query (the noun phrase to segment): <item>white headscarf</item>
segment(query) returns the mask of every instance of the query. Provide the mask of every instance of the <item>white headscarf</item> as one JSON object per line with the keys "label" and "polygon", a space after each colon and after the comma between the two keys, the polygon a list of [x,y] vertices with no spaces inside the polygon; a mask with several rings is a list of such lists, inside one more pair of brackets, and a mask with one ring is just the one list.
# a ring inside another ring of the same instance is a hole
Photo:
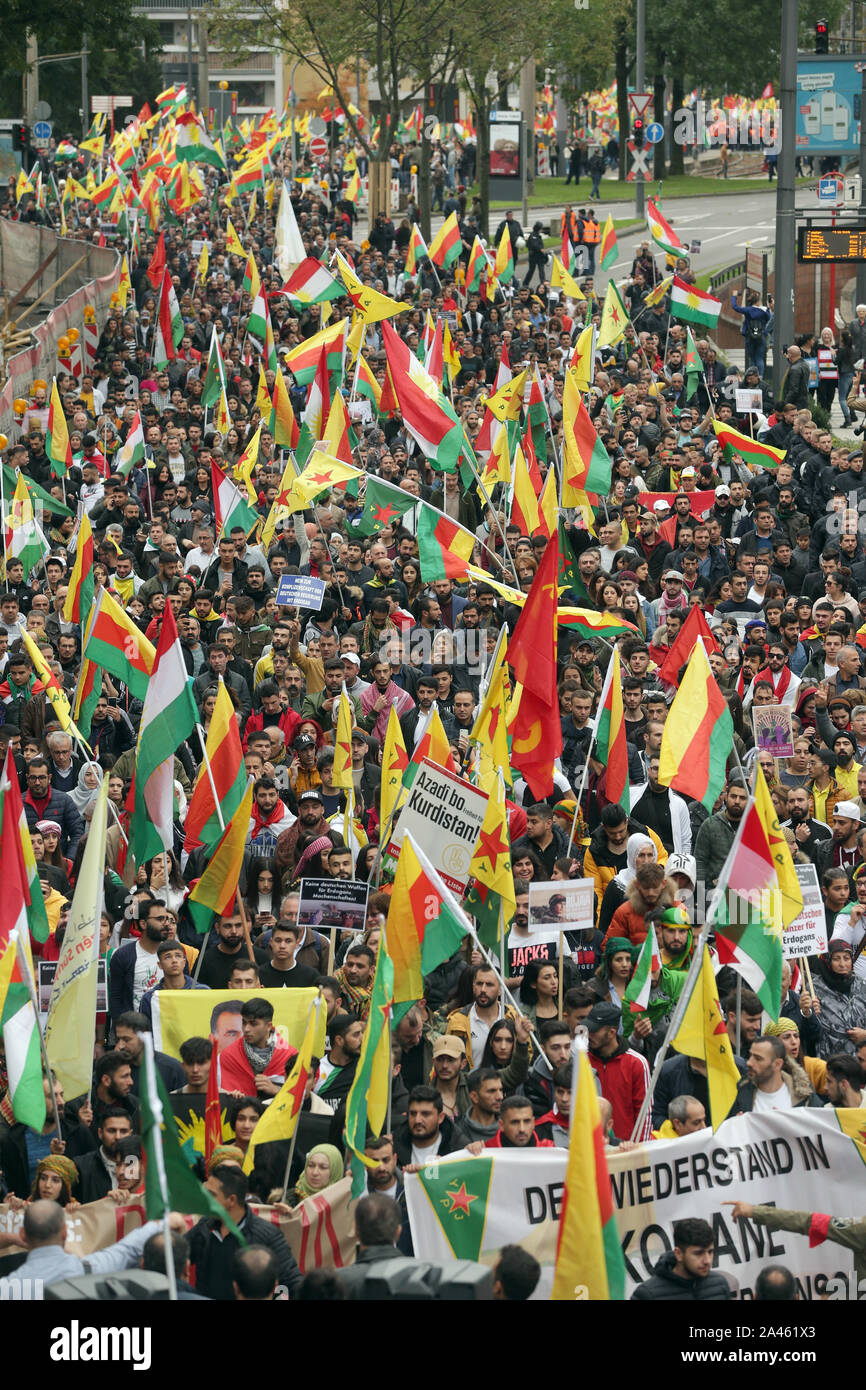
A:
{"label": "white headscarf", "polygon": [[637,856],[644,849],[648,847],[652,852],[654,861],[657,861],[657,852],[655,844],[650,837],[641,833],[636,833],[629,836],[626,850],[627,866],[616,875],[616,881],[622,889],[626,890],[635,877]]}
{"label": "white headscarf", "polygon": [[[77,786],[69,794],[80,815],[86,816],[96,799],[104,774],[103,768],[95,762],[88,762],[83,765],[78,774]],[[87,773],[92,770],[97,779],[95,786],[89,786],[86,781]]]}

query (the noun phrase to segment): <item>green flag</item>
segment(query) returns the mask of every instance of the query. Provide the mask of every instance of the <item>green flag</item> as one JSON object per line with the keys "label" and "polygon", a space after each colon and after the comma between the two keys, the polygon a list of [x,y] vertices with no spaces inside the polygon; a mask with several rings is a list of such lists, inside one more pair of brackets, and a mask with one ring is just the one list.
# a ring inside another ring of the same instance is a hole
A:
{"label": "green flag", "polygon": [[384,936],[380,944],[371,996],[369,1016],[356,1072],[346,1103],[345,1143],[352,1156],[353,1198],[363,1196],[366,1186],[366,1171],[363,1156],[368,1126],[377,1138],[385,1124],[391,1080],[391,1044],[389,1022],[393,1004],[394,982],[394,966],[386,951]]}
{"label": "green flag", "polygon": [[684,365],[684,371],[686,382],[686,399],[690,401],[697,391],[698,383],[703,372],[703,366],[690,330],[687,327],[687,341]]}
{"label": "green flag", "polygon": [[146,1163],[145,1178],[145,1208],[148,1219],[161,1219],[167,1211],[175,1211],[187,1215],[200,1215],[221,1220],[242,1243],[246,1243],[241,1233],[215,1198],[196,1177],[181,1147],[168,1094],[155,1066],[152,1039],[149,1035],[144,1037],[143,1070],[143,1086],[140,1096],[141,1130]]}
{"label": "green flag", "polygon": [[364,509],[358,524],[354,529],[363,536],[371,535],[390,527],[392,522],[413,508],[418,499],[405,490],[374,477],[368,476],[365,494]]}

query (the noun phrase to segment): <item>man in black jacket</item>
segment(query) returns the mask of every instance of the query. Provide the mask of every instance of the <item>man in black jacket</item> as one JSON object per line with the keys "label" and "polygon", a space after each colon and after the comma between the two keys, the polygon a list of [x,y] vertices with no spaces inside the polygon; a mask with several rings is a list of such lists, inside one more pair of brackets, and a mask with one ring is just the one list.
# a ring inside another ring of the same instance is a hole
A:
{"label": "man in black jacket", "polygon": [[650,1277],[636,1288],[631,1297],[632,1301],[729,1301],[733,1296],[732,1287],[721,1273],[713,1271],[714,1249],[714,1231],[707,1221],[697,1218],[689,1218],[673,1223],[674,1249],[661,1257]]}
{"label": "man in black jacket", "polygon": [[99,1146],[96,1152],[87,1154],[76,1160],[79,1176],[73,1195],[83,1204],[99,1200],[118,1187],[115,1165],[118,1142],[132,1135],[132,1123],[126,1111],[119,1106],[112,1106],[104,1111],[97,1131]]}
{"label": "man in black jacket", "polygon": [[21,1123],[8,1123],[12,1113],[6,1097],[3,1102],[0,1124],[0,1183],[10,1192],[24,1199],[29,1197],[35,1173],[37,1149],[41,1146],[44,1150],[38,1157],[60,1154],[78,1163],[81,1156],[96,1150],[96,1138],[85,1125],[72,1118],[65,1112],[62,1085],[54,1077],[54,1100],[61,1120],[63,1139],[57,1137],[56,1122],[48,1079],[43,1076],[43,1087],[47,1106],[46,1120],[40,1133]]}
{"label": "man in black jacket", "polygon": [[358,1244],[355,1263],[347,1269],[339,1271],[338,1277],[348,1299],[364,1299],[364,1288],[371,1267],[382,1261],[401,1258],[402,1253],[396,1246],[401,1234],[401,1213],[397,1202],[389,1196],[376,1193],[361,1197],[355,1206],[354,1217]]}
{"label": "man in black jacket", "polygon": [[[213,1169],[205,1185],[250,1246],[266,1246],[278,1261],[279,1283],[285,1285],[291,1297],[300,1285],[302,1277],[294,1256],[279,1228],[253,1215],[247,1207],[248,1179],[241,1169],[227,1164],[222,1164]],[[196,1290],[208,1298],[229,1301],[234,1299],[232,1276],[233,1257],[240,1246],[238,1238],[227,1224],[217,1219],[202,1219],[190,1233],[190,1262],[196,1269]]]}
{"label": "man in black jacket", "polygon": [[395,1128],[394,1141],[399,1166],[403,1169],[410,1165],[414,1168],[436,1157],[443,1157],[461,1147],[454,1137],[454,1129],[451,1119],[445,1116],[441,1094],[433,1087],[421,1085],[413,1088],[409,1095],[407,1120]]}

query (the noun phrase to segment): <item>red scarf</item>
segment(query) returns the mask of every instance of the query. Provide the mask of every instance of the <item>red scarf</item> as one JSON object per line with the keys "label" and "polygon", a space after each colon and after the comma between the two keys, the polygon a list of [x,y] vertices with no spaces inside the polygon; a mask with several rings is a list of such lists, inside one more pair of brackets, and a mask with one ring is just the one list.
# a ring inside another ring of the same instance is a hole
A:
{"label": "red scarf", "polygon": [[759,671],[755,679],[757,681],[768,681],[773,685],[777,701],[782,704],[792,678],[792,673],[786,663],[779,674],[778,683],[774,680],[774,676],[769,667]]}
{"label": "red scarf", "polygon": [[261,830],[282,819],[286,813],[286,807],[282,800],[278,799],[272,811],[266,815],[263,815],[257,803],[253,801],[251,812],[251,817],[255,825],[251,839],[256,839]]}

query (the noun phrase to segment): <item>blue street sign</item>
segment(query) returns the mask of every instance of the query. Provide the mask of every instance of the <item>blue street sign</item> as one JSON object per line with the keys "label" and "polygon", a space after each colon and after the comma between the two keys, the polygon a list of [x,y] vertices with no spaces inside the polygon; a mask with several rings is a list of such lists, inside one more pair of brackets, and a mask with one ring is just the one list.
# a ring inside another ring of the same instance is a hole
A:
{"label": "blue street sign", "polygon": [[52,126],[50,122],[44,121],[37,121],[33,127],[33,133],[36,140],[46,141],[50,139],[52,131]]}
{"label": "blue street sign", "polygon": [[661,142],[664,137],[664,128],[662,124],[657,122],[653,122],[646,127],[645,135],[645,139],[648,143],[653,144]]}
{"label": "blue street sign", "polygon": [[818,179],[818,200],[821,202],[831,202],[835,204],[839,197],[840,191],[839,186],[839,182],[835,176]]}

